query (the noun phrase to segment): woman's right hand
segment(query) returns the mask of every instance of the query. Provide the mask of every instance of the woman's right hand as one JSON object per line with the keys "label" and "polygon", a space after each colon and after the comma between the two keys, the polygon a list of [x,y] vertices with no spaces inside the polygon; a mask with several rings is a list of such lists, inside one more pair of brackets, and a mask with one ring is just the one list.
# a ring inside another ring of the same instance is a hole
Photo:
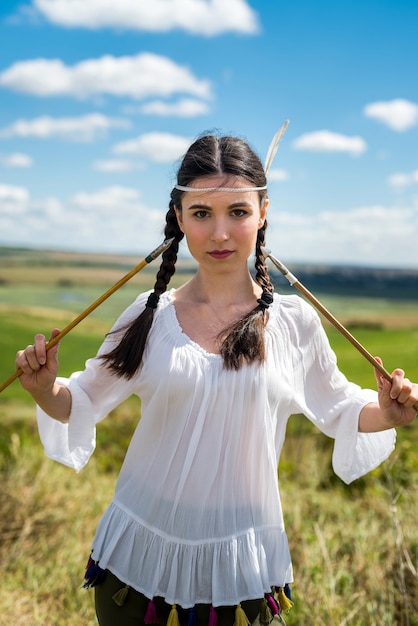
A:
{"label": "woman's right hand", "polygon": [[[23,372],[20,377],[20,381],[24,389],[33,394],[47,392],[53,388],[58,371],[58,354],[59,342],[48,350],[46,349],[47,343],[45,336],[41,334],[37,334],[34,338],[34,344],[28,346],[23,350],[18,351],[16,357],[16,369],[20,368]],[[51,334],[51,339],[60,333],[59,329],[54,329]]]}

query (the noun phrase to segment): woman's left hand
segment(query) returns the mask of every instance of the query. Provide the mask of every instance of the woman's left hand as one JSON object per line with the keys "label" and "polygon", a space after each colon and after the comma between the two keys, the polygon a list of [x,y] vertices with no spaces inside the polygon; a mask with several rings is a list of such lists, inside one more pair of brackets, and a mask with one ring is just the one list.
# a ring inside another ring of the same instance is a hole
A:
{"label": "woman's left hand", "polygon": [[[397,368],[391,373],[392,382],[388,381],[377,369],[374,370],[378,389],[378,400],[384,423],[390,428],[407,424],[412,422],[417,414],[417,409],[414,405],[418,406],[418,384],[412,383],[406,376],[402,369]],[[376,357],[377,362],[382,363],[381,359]]]}

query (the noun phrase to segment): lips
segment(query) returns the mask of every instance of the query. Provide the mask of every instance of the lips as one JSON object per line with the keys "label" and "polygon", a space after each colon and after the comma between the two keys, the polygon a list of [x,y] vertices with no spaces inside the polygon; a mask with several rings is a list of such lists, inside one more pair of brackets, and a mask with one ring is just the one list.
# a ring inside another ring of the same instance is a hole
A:
{"label": "lips", "polygon": [[221,260],[227,258],[233,254],[233,251],[229,250],[215,250],[210,252],[209,253],[209,254],[212,258]]}

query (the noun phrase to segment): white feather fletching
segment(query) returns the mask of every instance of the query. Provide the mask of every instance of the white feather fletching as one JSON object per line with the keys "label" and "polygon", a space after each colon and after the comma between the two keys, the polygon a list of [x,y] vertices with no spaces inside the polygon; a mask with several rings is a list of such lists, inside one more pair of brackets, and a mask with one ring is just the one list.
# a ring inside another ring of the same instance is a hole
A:
{"label": "white feather fletching", "polygon": [[290,122],[289,120],[286,120],[279,130],[275,134],[269,146],[266,157],[265,161],[264,170],[267,177],[277,151],[281,140]]}

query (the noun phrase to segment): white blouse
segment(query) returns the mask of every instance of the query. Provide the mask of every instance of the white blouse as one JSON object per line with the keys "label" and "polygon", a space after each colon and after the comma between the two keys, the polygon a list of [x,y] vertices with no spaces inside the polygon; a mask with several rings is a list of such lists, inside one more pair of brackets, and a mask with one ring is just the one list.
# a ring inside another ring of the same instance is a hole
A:
{"label": "white blouse", "polygon": [[[80,471],[95,449],[95,425],[123,400],[135,393],[142,399],[141,417],[130,444],[116,486],[114,497],[99,524],[93,544],[93,558],[123,581],[150,598],[160,596],[187,609],[197,603],[211,603],[215,606],[236,604],[245,599],[260,598],[273,587],[292,582],[292,568],[285,531],[278,486],[277,467],[289,416],[302,413],[328,436],[334,438],[333,469],[347,483],[371,470],[391,454],[395,440],[395,430],[370,434],[358,433],[358,415],[364,405],[376,399],[376,392],[359,388],[340,372],[317,313],[301,297],[275,295],[266,329],[267,361],[262,365],[243,366],[239,371],[224,370],[221,355],[208,353],[185,335],[177,321],[172,290],[162,295],[149,336],[142,367],[131,380],[116,378],[96,357],[87,361],[85,370],[60,381],[70,386],[73,406],[68,424],[59,423],[38,409],[39,433],[48,456]],[[146,302],[148,293],[140,295],[118,320],[115,328],[138,316]],[[110,351],[116,339],[108,336],[98,353]]]}

